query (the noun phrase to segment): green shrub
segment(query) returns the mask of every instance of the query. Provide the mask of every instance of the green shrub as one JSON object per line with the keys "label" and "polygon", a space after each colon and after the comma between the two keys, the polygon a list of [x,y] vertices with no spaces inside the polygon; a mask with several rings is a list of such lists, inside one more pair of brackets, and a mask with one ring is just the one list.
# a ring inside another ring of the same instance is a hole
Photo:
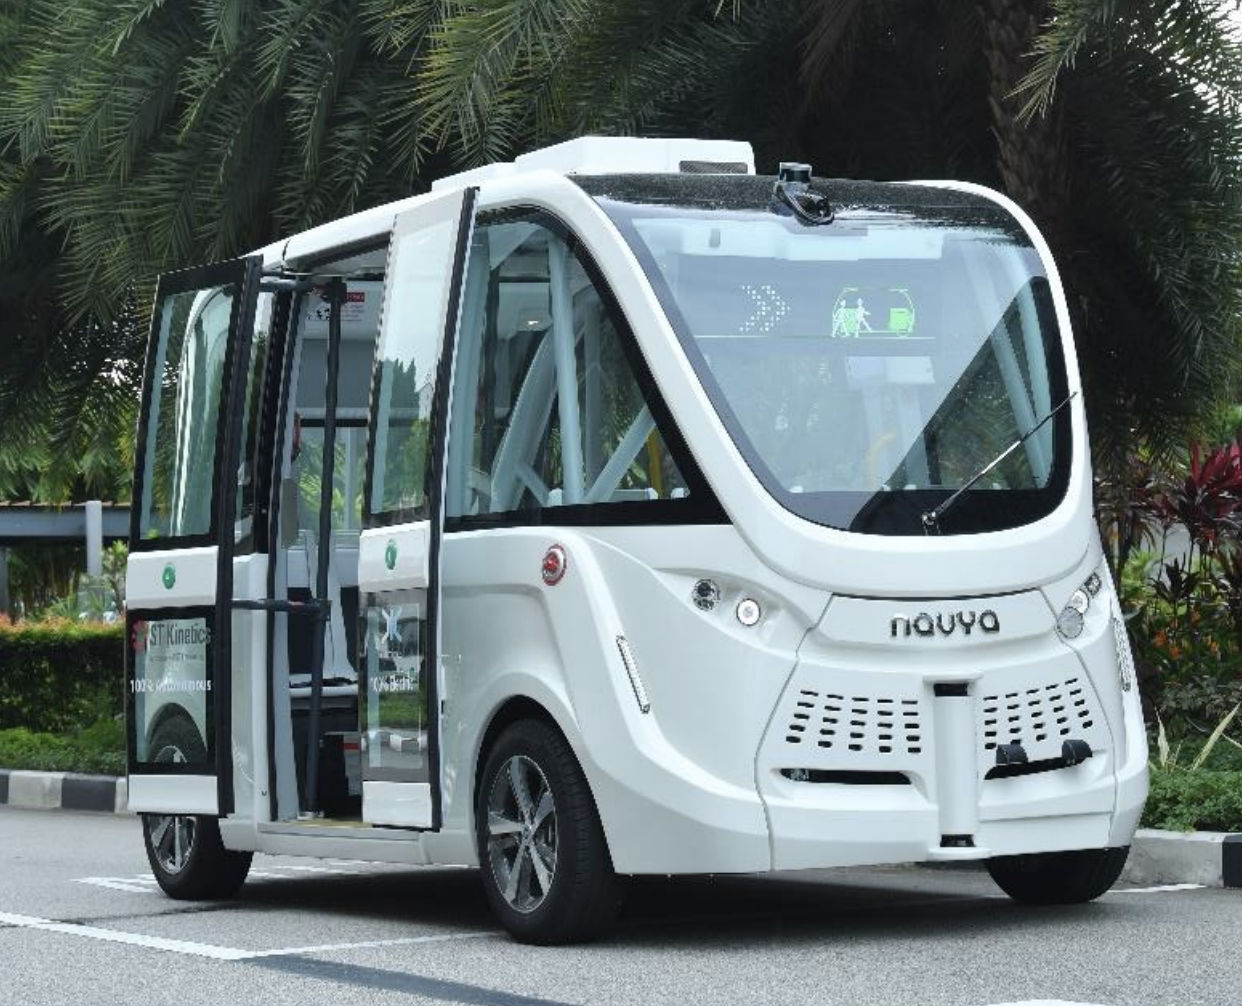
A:
{"label": "green shrub", "polygon": [[0,618],[0,729],[19,727],[56,733],[74,729],[102,718],[121,715],[123,694],[124,625],[62,620],[11,623]]}
{"label": "green shrub", "polygon": [[1153,767],[1150,778],[1150,791],[1142,822],[1143,826],[1173,830],[1198,830],[1242,832],[1242,770],[1226,770],[1170,768]]}
{"label": "green shrub", "polygon": [[35,732],[23,727],[0,730],[0,767],[11,769],[26,769],[50,771],[68,771],[115,775],[125,774],[126,764],[123,722],[118,718],[105,718],[81,730],[66,734]]}

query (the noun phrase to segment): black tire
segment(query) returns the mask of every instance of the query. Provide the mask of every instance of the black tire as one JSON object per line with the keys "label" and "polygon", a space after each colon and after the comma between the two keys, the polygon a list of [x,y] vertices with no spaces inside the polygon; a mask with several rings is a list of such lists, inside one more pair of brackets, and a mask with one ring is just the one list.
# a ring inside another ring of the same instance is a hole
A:
{"label": "black tire", "polygon": [[1123,847],[997,857],[986,861],[987,868],[993,880],[1008,896],[1021,903],[1035,905],[1061,905],[1085,903],[1099,897],[1111,888],[1118,878],[1126,861],[1130,849]]}
{"label": "black tire", "polygon": [[[518,721],[505,728],[486,753],[476,789],[476,841],[486,897],[503,927],[519,942],[552,945],[588,941],[611,929],[619,905],[618,884],[590,788],[570,747],[558,731],[546,723],[534,719]],[[532,812],[524,816],[517,801],[513,764],[527,781],[527,805]],[[489,843],[489,809],[497,808],[507,830]],[[527,864],[512,886],[506,884],[523,854]],[[550,880],[543,890],[535,864],[537,860]],[[545,790],[551,795],[551,809],[540,819]]]}
{"label": "black tire", "polygon": [[[245,882],[253,853],[230,851],[223,846],[217,819],[210,816],[142,814],[144,844],[152,873],[162,890],[171,897],[180,900],[222,899],[233,896]],[[172,715],[158,725],[152,735],[150,746],[155,761],[202,763],[206,758],[205,746],[197,728],[187,715]]]}

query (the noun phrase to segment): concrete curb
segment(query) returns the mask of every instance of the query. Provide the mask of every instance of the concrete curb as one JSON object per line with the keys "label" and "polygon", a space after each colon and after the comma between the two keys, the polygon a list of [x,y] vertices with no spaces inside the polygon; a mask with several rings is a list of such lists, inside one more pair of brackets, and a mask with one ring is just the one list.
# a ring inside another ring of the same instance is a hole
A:
{"label": "concrete curb", "polygon": [[49,810],[61,809],[98,811],[112,813],[127,813],[127,780],[123,777],[92,775],[74,773],[0,769],[0,805]]}
{"label": "concrete curb", "polygon": [[1211,832],[1177,832],[1141,828],[1136,835],[1122,877],[1124,881],[1141,885],[1172,884],[1199,884],[1210,887],[1242,888],[1242,835]]}

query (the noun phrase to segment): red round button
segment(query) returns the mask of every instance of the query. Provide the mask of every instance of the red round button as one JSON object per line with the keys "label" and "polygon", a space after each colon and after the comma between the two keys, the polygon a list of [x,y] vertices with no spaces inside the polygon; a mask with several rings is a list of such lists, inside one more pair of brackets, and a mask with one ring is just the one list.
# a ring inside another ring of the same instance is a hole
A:
{"label": "red round button", "polygon": [[549,547],[542,560],[541,573],[544,583],[550,586],[555,585],[563,579],[567,568],[567,555],[563,547],[557,543]]}

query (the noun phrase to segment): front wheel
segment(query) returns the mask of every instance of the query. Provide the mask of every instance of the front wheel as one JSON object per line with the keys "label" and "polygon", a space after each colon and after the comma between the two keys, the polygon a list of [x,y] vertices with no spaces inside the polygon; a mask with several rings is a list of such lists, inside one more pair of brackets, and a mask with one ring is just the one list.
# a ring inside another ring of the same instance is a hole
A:
{"label": "front wheel", "polygon": [[[216,817],[206,816],[143,814],[142,818],[144,843],[153,876],[166,894],[180,900],[230,898],[241,888],[250,868],[252,853],[232,851],[223,846]],[[197,764],[206,762],[206,750],[197,728],[188,716],[174,714],[155,727],[150,743],[156,763]]]}
{"label": "front wheel", "polygon": [[538,720],[523,720],[506,727],[488,753],[479,780],[476,808],[476,837],[483,882],[490,905],[505,929],[519,941],[540,944],[560,944],[583,941],[598,936],[612,925],[618,906],[617,885],[605,839],[588,784],[568,744],[556,730]]}
{"label": "front wheel", "polygon": [[999,887],[1014,900],[1031,905],[1077,904],[1091,901],[1108,891],[1117,880],[1127,859],[1129,846],[1113,848],[1044,853],[997,857],[986,861],[988,872]]}

